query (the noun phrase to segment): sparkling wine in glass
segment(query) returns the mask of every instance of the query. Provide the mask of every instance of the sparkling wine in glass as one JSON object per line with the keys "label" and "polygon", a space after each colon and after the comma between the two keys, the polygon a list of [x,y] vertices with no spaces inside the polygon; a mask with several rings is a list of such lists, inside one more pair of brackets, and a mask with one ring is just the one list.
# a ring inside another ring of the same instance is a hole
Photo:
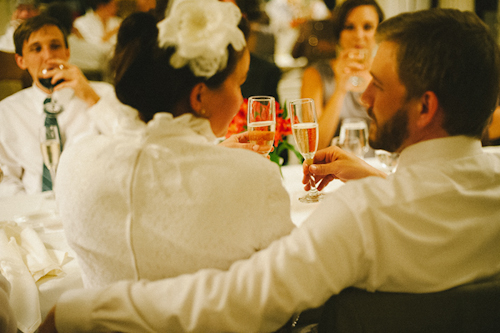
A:
{"label": "sparkling wine in glass", "polygon": [[359,157],[364,159],[364,155],[368,152],[369,148],[368,139],[368,129],[367,124],[365,120],[360,118],[347,118],[342,121],[340,132],[339,141],[340,147],[347,151],[353,153]]}
{"label": "sparkling wine in glass", "polygon": [[263,147],[267,147],[270,149],[263,151],[259,151],[262,155],[267,156],[271,150],[274,144],[276,121],[276,105],[274,97],[268,96],[253,96],[248,99],[247,127],[249,134],[249,142]]}
{"label": "sparkling wine in glass", "polygon": [[51,125],[49,126],[43,126],[40,131],[40,143],[43,160],[44,164],[50,172],[52,183],[52,189],[55,185],[55,177],[60,155],[61,153],[60,140],[58,128],[56,125]]}
{"label": "sparkling wine in glass", "polygon": [[[311,165],[318,146],[318,141],[319,137],[317,117],[315,109],[314,100],[309,98],[304,98],[289,102],[289,108],[291,117],[292,131],[297,147],[297,148],[305,160],[306,164]],[[310,185],[310,189],[306,195],[299,198],[299,201],[306,203],[311,203],[320,201],[323,196],[317,189],[315,185],[315,179],[311,174]]]}

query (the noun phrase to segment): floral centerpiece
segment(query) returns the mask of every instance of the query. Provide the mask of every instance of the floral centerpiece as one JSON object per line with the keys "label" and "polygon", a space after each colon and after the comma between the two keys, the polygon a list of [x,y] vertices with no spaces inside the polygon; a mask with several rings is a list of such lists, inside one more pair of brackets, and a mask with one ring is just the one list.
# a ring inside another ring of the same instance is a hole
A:
{"label": "floral centerpiece", "polygon": [[[283,166],[284,162],[282,155],[284,152],[291,151],[301,160],[302,156],[298,153],[293,145],[286,141],[286,137],[292,134],[291,124],[288,115],[286,107],[282,109],[277,101],[276,104],[276,126],[274,144],[274,150],[269,154],[270,160],[278,164],[279,167]],[[247,130],[248,99],[245,98],[238,112],[230,123],[226,137],[227,138],[232,135],[243,132]]]}

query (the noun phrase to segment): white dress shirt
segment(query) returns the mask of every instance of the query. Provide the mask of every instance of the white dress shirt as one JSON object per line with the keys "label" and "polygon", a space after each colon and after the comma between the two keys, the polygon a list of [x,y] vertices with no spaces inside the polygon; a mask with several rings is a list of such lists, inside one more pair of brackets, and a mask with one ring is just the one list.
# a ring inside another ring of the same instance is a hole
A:
{"label": "white dress shirt", "polygon": [[102,38],[107,32],[115,29],[119,27],[122,20],[118,17],[113,17],[109,18],[107,22],[105,28],[101,18],[90,9],[86,14],[75,19],[73,25],[88,42],[94,44],[101,44],[108,45],[112,52],[111,47],[116,44],[116,34],[106,42],[103,42]]}
{"label": "white dress shirt", "polygon": [[250,257],[256,251],[267,247],[273,240],[289,234],[294,227],[290,215],[290,199],[283,185],[277,165],[254,152],[217,146],[208,120],[197,118],[190,114],[174,118],[168,113],[159,113],[145,127],[121,130],[113,136],[89,136],[66,150],[59,166],[56,191],[57,202],[69,244],[77,253],[86,287],[102,286],[124,279],[147,279],[154,280],[195,272],[203,268],[227,269],[236,260]]}
{"label": "white dress shirt", "polygon": [[[39,132],[44,123],[46,115],[43,110],[43,103],[47,95],[34,84],[32,87],[24,89],[13,95],[6,98],[0,102],[0,167],[4,173],[4,178],[0,185],[0,197],[10,196],[19,193],[36,193],[41,191],[43,164],[39,138]],[[64,89],[54,94],[55,99],[64,106],[64,111],[57,116],[64,148],[70,147],[79,137],[91,133],[98,133],[102,126],[98,123],[102,115],[92,113],[92,109],[97,107],[100,101],[90,109],[84,101],[74,96],[73,89]],[[114,95],[114,88],[109,84],[101,82],[92,82],[91,86],[100,96],[109,95]]]}
{"label": "white dress shirt", "polygon": [[69,291],[61,297],[56,308],[56,325],[60,332],[91,331],[98,328],[119,331],[131,328],[141,332],[214,331],[252,332],[276,330],[287,321],[292,313],[323,304],[330,296],[350,286],[372,290],[423,293],[443,290],[475,280],[490,277],[500,272],[500,154],[483,153],[479,140],[459,136],[421,142],[406,148],[401,154],[397,171],[386,179],[371,177],[349,182],[328,196],[308,219],[288,236],[272,243],[270,247],[255,254],[248,260],[236,262],[227,272],[204,270],[196,274],[152,282],[123,281],[102,289]]}

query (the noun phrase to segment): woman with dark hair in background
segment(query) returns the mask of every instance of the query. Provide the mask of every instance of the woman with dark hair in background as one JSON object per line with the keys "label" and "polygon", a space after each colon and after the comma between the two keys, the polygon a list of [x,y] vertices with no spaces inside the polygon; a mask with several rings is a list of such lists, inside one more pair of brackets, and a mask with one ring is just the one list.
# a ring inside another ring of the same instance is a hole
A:
{"label": "woman with dark hair in background", "polygon": [[[320,135],[318,148],[321,149],[329,146],[333,138],[339,131],[341,119],[353,117],[362,118],[369,122],[365,107],[361,105],[360,98],[361,94],[366,88],[371,78],[369,72],[369,64],[363,65],[351,58],[352,51],[363,49],[371,56],[375,49],[375,31],[378,25],[383,20],[384,14],[375,0],[347,0],[333,10],[334,30],[334,37],[338,45],[337,56],[332,59],[321,60],[306,68],[303,74],[301,92],[301,97],[315,99],[319,123],[319,131]],[[353,85],[350,79],[354,72],[362,78],[358,85]]]}

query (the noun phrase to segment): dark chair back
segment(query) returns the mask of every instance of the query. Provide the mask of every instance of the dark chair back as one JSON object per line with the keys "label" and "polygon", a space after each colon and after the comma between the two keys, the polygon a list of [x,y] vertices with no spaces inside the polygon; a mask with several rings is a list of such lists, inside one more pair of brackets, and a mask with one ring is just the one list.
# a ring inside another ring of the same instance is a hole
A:
{"label": "dark chair back", "polygon": [[9,95],[32,85],[32,79],[29,73],[25,70],[20,69],[17,65],[15,58],[15,54],[6,52],[0,51],[0,86],[2,91],[0,93],[0,99],[1,99]]}
{"label": "dark chair back", "polygon": [[382,332],[386,333],[399,332],[500,332],[500,279],[478,283],[468,284],[440,292],[420,294],[377,292],[372,293],[354,288],[349,288],[334,296],[325,304],[322,316],[317,331],[330,333],[337,332],[347,333],[356,332]]}

